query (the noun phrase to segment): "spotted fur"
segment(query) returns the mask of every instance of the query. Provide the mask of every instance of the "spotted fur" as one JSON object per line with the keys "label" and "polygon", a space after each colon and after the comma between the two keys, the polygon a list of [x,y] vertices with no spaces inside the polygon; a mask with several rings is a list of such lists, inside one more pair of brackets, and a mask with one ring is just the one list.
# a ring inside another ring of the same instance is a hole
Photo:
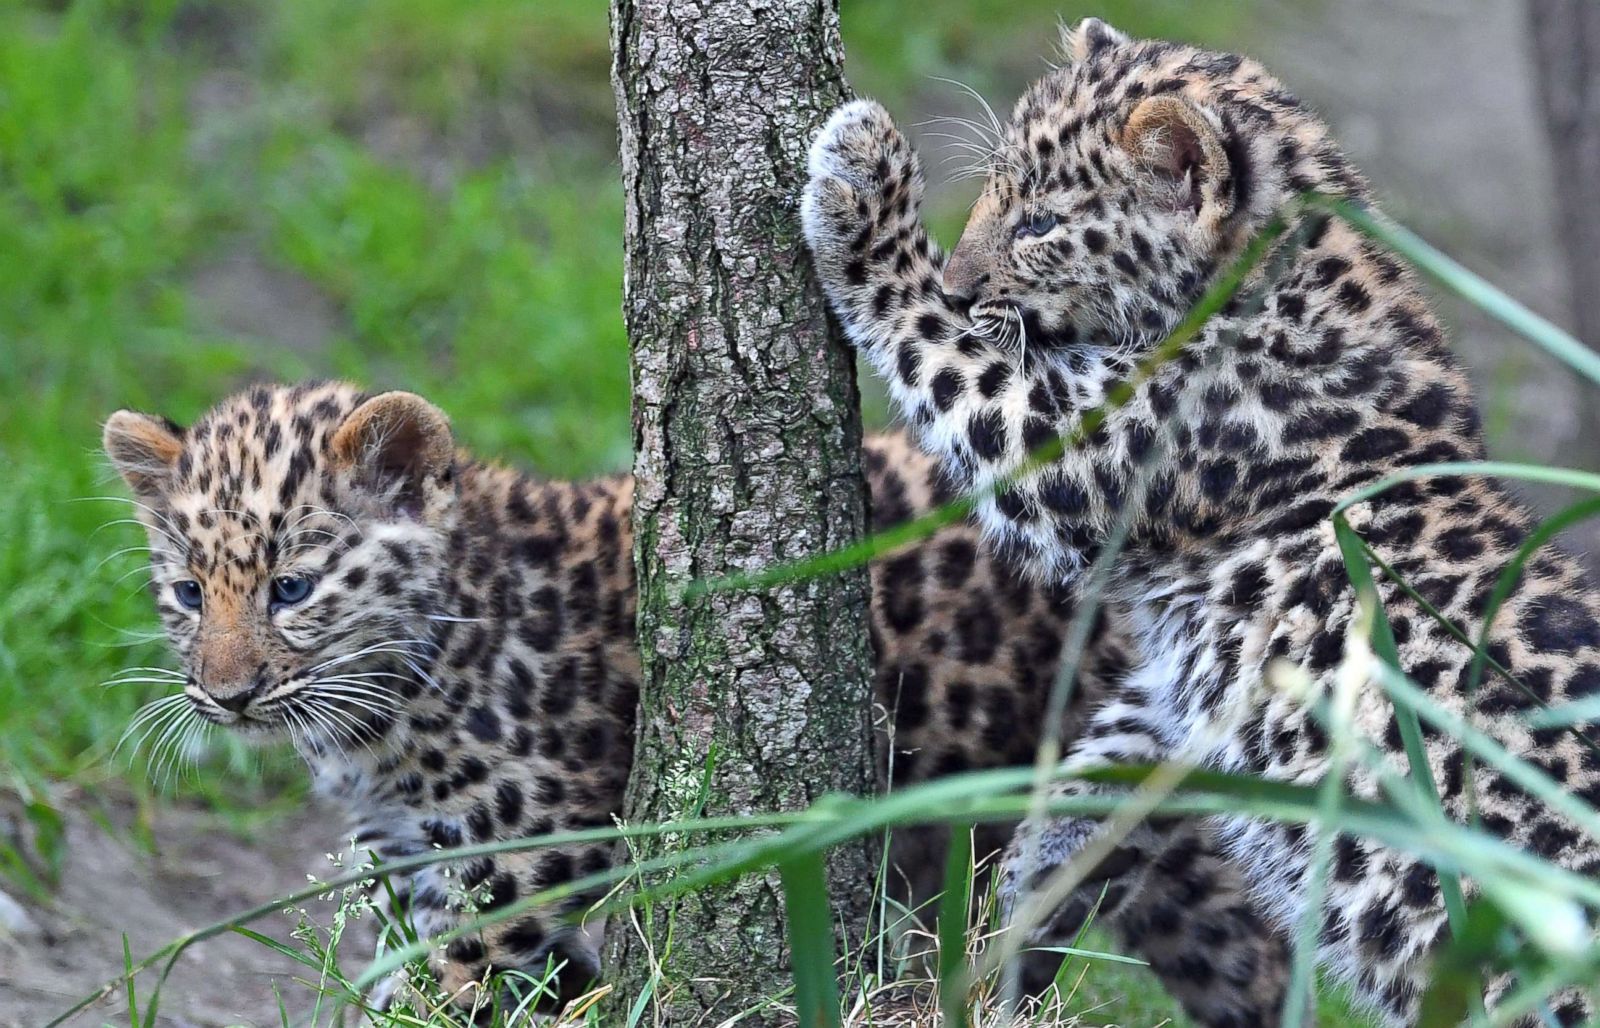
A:
{"label": "spotted fur", "polygon": [[[1266,684],[1268,662],[1285,659],[1327,688],[1344,651],[1354,603],[1328,517],[1336,501],[1388,473],[1421,463],[1482,458],[1484,445],[1470,389],[1412,272],[1344,224],[1304,215],[1266,270],[1075,450],[979,507],[986,534],[1039,582],[1072,583],[1115,529],[1129,531],[1109,589],[1111,619],[1134,640],[1135,665],[1087,727],[1068,765],[1174,760],[1309,784],[1327,769],[1327,737],[1300,701]],[[862,100],[838,110],[813,145],[802,219],[825,289],[847,332],[880,372],[925,446],[963,487],[995,483],[1045,440],[1072,435],[1287,201],[1313,188],[1371,208],[1367,187],[1320,122],[1254,60],[1165,42],[1132,40],[1091,18],[1067,35],[1068,62],[1031,86],[996,133],[991,171],[958,246],[946,261],[918,220],[923,183],[916,156],[882,107]],[[1600,600],[1573,561],[1555,553],[1535,559],[1490,631],[1491,652],[1521,687],[1490,677],[1474,695],[1465,691],[1470,653],[1390,581],[1381,585],[1406,672],[1433,695],[1590,803],[1600,801],[1599,732],[1532,731],[1521,717],[1532,704],[1576,699],[1600,691]],[[1272,1024],[1283,1001],[1282,965],[1224,967],[1215,955],[1235,939],[1283,934],[1299,922],[1311,832],[1240,819],[1217,819],[1226,867],[1191,879],[1190,904],[1207,904],[1215,883],[1244,883],[1267,923],[1217,919],[1189,938],[1175,938],[1157,970],[1204,1024]],[[1531,527],[1527,513],[1488,480],[1439,478],[1403,485],[1353,509],[1351,522],[1427,601],[1475,637],[1496,578]],[[1320,956],[1397,1024],[1414,1020],[1428,960],[1448,930],[1436,874],[1407,855],[1347,836],[1337,841]],[[1481,765],[1466,790],[1459,745],[1435,733],[1425,743],[1449,815],[1464,820],[1472,791],[1484,826],[1517,845],[1587,875],[1600,870],[1597,843]],[[1110,888],[1100,916],[1135,937],[1162,930],[1174,914],[1145,891],[1186,824],[1139,828],[1055,922],[1070,931],[1102,887]],[[1036,862],[1012,852],[1012,890],[1078,853],[1095,825],[1073,819],[1049,825]],[[1389,703],[1375,685],[1360,693],[1355,723],[1402,770],[1407,764]],[[1594,1011],[1589,998],[1566,993],[1551,1000],[1560,1024],[1579,1024]],[[1357,795],[1376,797],[1378,784],[1365,772],[1351,777]]]}
{"label": "spotted fur", "polygon": [[[187,429],[146,415],[119,411],[106,424],[105,448],[136,495],[152,546],[153,595],[188,678],[184,691],[196,715],[243,733],[291,736],[323,791],[350,810],[357,843],[387,860],[459,844],[613,825],[630,769],[638,683],[629,477],[578,484],[540,482],[455,452],[445,415],[411,393],[368,395],[341,383],[288,388],[259,387],[224,401]],[[897,783],[1031,760],[1070,610],[1064,595],[1001,571],[971,528],[955,527],[872,566],[872,632],[877,652],[876,695],[884,712],[880,770]],[[612,865],[609,845],[579,845],[469,862],[447,879],[437,868],[408,876],[402,891],[417,928],[432,935],[458,924],[463,890],[488,910]],[[584,894],[557,911],[538,911],[449,944],[436,964],[452,993],[481,980],[489,966],[542,972],[548,957],[569,962],[560,982],[568,993],[583,987],[598,971],[598,931],[572,924],[596,897]],[[863,455],[876,527],[902,522],[947,497],[929,460],[898,435],[869,440]],[[942,833],[912,832],[897,838],[892,889],[914,908],[940,888]],[[1084,703],[1125,666],[1118,640],[1102,630],[1081,679]],[[312,582],[304,600],[286,605],[275,582],[289,577]],[[197,582],[203,601],[192,611],[177,596],[180,582]],[[991,851],[1004,846],[1006,830],[992,828],[978,842]]]}

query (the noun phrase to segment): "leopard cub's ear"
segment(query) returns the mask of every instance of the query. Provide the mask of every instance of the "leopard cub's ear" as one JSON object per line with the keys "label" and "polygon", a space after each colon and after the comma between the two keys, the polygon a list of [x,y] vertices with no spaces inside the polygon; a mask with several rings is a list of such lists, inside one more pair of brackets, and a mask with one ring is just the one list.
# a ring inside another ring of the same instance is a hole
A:
{"label": "leopard cub's ear", "polygon": [[170,484],[173,470],[182,452],[182,429],[169,420],[123,408],[115,412],[105,422],[102,438],[103,450],[120,476],[137,497],[143,500],[158,499]]}
{"label": "leopard cub's ear", "polygon": [[1062,23],[1060,28],[1059,49],[1063,60],[1068,63],[1081,63],[1103,48],[1123,45],[1131,42],[1130,37],[1098,18],[1088,17],[1072,26]]}
{"label": "leopard cub's ear", "polygon": [[1233,201],[1229,185],[1233,173],[1218,118],[1186,99],[1168,92],[1143,100],[1133,109],[1121,133],[1120,144],[1142,167],[1154,174],[1163,201],[1177,211],[1191,213],[1203,229],[1214,230],[1232,213]]}
{"label": "leopard cub's ear", "polygon": [[394,391],[371,397],[350,413],[331,438],[330,449],[334,464],[348,471],[357,485],[392,499],[401,511],[431,520],[443,512],[453,495],[454,441],[447,415],[421,397],[410,392]]}

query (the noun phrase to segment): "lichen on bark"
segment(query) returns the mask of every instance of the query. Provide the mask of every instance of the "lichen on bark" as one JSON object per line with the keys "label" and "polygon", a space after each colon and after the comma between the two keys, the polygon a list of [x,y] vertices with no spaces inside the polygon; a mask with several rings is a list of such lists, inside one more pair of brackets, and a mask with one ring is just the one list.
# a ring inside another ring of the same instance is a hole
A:
{"label": "lichen on bark", "polygon": [[[831,333],[798,231],[797,203],[809,137],[846,94],[834,0],[612,0],[612,47],[627,214],[625,317],[632,342],[639,630],[644,670],[636,760],[625,809],[630,823],[801,808],[827,792],[867,793],[873,786],[866,576],[859,571],[762,593],[721,594],[685,603],[679,592],[684,583],[794,560],[845,544],[864,530],[865,500],[859,464],[860,429],[853,357]],[[769,874],[685,896],[633,923],[615,918],[608,934],[608,970],[616,1011],[625,1011],[657,969],[671,923],[672,945],[655,992],[654,1024],[712,1024],[779,994],[788,983],[780,885]],[[828,877],[841,924],[860,926],[875,868],[870,842],[833,852]],[[682,840],[639,842],[635,855],[651,857]]]}

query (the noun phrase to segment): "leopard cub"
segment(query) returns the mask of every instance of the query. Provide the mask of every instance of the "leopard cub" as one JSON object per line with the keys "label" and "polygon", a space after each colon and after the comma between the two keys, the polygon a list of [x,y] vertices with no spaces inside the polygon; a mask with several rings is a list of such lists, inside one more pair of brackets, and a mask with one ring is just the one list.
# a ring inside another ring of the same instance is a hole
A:
{"label": "leopard cub", "polygon": [[[1037,582],[1070,586],[1111,539],[1124,540],[1106,591],[1111,621],[1131,638],[1132,666],[1080,733],[1068,766],[1173,762],[1307,784],[1329,771],[1329,735],[1300,698],[1272,686],[1271,662],[1294,664],[1323,692],[1332,687],[1358,607],[1329,518],[1340,499],[1415,465],[1483,459],[1484,443],[1471,389],[1414,274],[1350,225],[1289,204],[1312,190],[1370,209],[1370,191],[1322,122],[1253,59],[1164,41],[1133,39],[1092,18],[1066,34],[1064,64],[1030,86],[998,132],[986,181],[958,245],[946,260],[919,220],[923,180],[916,155],[882,106],[862,100],[838,110],[814,144],[801,215],[822,283],[848,334],[880,372],[928,451],[965,487],[1023,479],[985,498],[977,511],[991,539]],[[1531,517],[1489,479],[1437,476],[1399,483],[1351,509],[1350,522],[1409,586],[1385,576],[1379,586],[1405,672],[1419,686],[1590,805],[1600,804],[1600,725],[1564,732],[1530,725],[1528,709],[1600,693],[1600,594],[1572,559],[1552,552],[1530,562],[1492,624],[1486,610],[1498,578],[1530,534]],[[1046,934],[1072,934],[1089,910],[1130,940],[1167,940],[1153,966],[1199,1021],[1216,1026],[1273,1023],[1285,1002],[1282,966],[1243,959],[1302,923],[1315,829],[1219,815],[1198,823],[1221,839],[1221,873],[1173,858],[1172,835],[1196,830],[1181,820],[1143,823],[1057,913]],[[1397,1025],[1415,1021],[1430,964],[1450,929],[1437,872],[1425,862],[1365,837],[1337,837],[1318,956]],[[1600,874],[1600,842],[1483,763],[1468,766],[1457,740],[1429,731],[1422,749],[1448,815],[1578,874]],[[1281,210],[1294,224],[1236,296],[1172,359],[1123,393],[1123,384]],[[1083,851],[1098,825],[1071,817],[1046,826],[1040,846],[1023,840],[1010,860],[1012,896]],[[1243,885],[1263,919],[1213,920],[1191,936],[1148,885],[1177,875],[1193,882],[1188,907]],[[1355,726],[1383,753],[1390,774],[1415,774],[1385,689],[1367,681],[1356,699]],[[1548,997],[1551,1016],[1565,1026],[1595,1016],[1594,996],[1573,988]],[[1487,638],[1498,671],[1473,690],[1472,654],[1456,637]],[[1023,461],[1050,439],[1084,437],[1041,469]],[[1360,798],[1380,797],[1380,775],[1363,766],[1348,783]],[[1487,990],[1491,1005],[1508,993],[1509,975]]]}
{"label": "leopard cub", "polygon": [[[446,415],[424,399],[404,391],[371,395],[344,383],[254,388],[220,403],[187,429],[146,414],[120,410],[105,423],[104,448],[132,492],[150,539],[155,604],[186,676],[184,714],[256,737],[287,737],[307,762],[318,789],[349,811],[357,843],[385,861],[462,844],[613,825],[632,759],[638,683],[629,477],[580,483],[540,482],[457,451]],[[1004,573],[968,527],[957,526],[873,565],[871,616],[884,738],[879,765],[898,785],[963,770],[1026,763],[1037,741],[1048,687],[1071,611],[1063,596]],[[542,973],[553,959],[563,993],[577,993],[598,974],[599,924],[582,916],[596,897],[585,894],[454,940],[435,959],[435,969],[451,994],[470,988],[492,968]],[[559,846],[412,873],[396,885],[414,926],[431,936],[460,924],[463,889],[487,910],[612,866],[611,845]],[[863,454],[876,526],[886,527],[930,508],[943,492],[933,462],[893,435],[869,440]],[[942,866],[935,834],[898,837],[891,885],[914,908],[938,890]],[[1083,704],[1123,662],[1115,637],[1099,635],[1081,674]],[[997,827],[979,845],[998,850],[1007,834]]]}

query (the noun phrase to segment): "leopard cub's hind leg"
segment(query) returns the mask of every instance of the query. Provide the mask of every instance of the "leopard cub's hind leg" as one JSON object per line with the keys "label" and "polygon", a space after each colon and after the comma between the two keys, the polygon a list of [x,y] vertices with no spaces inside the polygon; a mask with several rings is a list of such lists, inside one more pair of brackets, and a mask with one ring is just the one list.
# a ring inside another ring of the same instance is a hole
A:
{"label": "leopard cub's hind leg", "polygon": [[[1029,942],[1050,946],[1071,945],[1092,912],[1095,924],[1110,930],[1124,948],[1147,962],[1170,994],[1197,1023],[1215,1028],[1244,1028],[1277,1023],[1284,1005],[1291,951],[1287,937],[1264,919],[1250,896],[1241,870],[1223,853],[1202,821],[1182,819],[1138,825],[1086,874],[1077,889],[1031,932]],[[1029,887],[1039,885],[1081,851],[1101,826],[1093,819],[1071,818],[1047,823],[1032,860],[1023,863],[1028,848],[1022,828],[1008,853],[1001,893],[1014,911],[1026,903]]]}

